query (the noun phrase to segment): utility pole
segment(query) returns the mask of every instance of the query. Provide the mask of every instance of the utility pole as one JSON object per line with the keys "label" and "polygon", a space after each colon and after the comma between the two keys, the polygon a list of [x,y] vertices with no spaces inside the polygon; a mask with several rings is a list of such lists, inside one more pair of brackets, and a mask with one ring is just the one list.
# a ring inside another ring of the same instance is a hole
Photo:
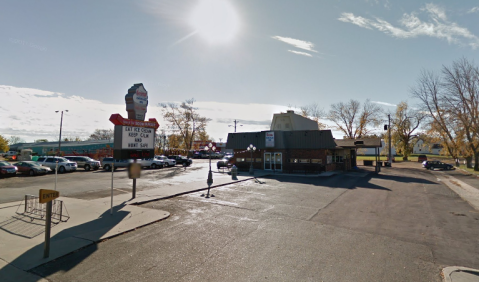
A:
{"label": "utility pole", "polygon": [[[239,123],[239,121],[235,120],[234,121],[234,131],[236,134],[237,123]],[[233,125],[228,125],[229,127],[233,127]],[[242,126],[244,125],[240,125],[238,126]]]}
{"label": "utility pole", "polygon": [[391,136],[391,123],[390,114],[388,114],[388,136],[389,142],[388,147],[389,151],[388,156],[389,154],[389,167],[393,166],[392,165],[392,158],[391,141],[392,143]]}

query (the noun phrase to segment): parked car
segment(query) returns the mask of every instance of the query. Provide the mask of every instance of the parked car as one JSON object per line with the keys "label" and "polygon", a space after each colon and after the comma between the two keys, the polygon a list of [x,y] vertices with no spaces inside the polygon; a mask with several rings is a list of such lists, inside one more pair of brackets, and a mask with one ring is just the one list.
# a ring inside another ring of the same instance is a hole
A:
{"label": "parked car", "polygon": [[131,160],[117,160],[111,157],[105,157],[102,161],[102,166],[105,171],[111,171],[112,166],[114,165],[114,170],[116,170],[118,168],[124,168],[128,167],[129,163],[134,162]]}
{"label": "parked car", "polygon": [[176,160],[167,158],[166,156],[162,155],[160,156],[155,156],[155,158],[163,161],[165,166],[175,166],[176,164]]}
{"label": "parked car", "polygon": [[427,169],[429,169],[433,170],[437,168],[445,170],[451,170],[456,168],[453,165],[444,163],[439,161],[425,161],[425,164],[423,161],[423,166]]}
{"label": "parked car", "polygon": [[418,162],[422,162],[427,161],[427,156],[425,155],[419,155],[418,158]]}
{"label": "parked car", "polygon": [[83,168],[85,169],[83,170],[89,171],[90,169],[97,170],[99,169],[101,165],[100,161],[96,160],[93,159],[87,156],[66,156],[63,158],[65,158],[71,161],[76,162],[78,167]]}
{"label": "parked car", "polygon": [[233,158],[232,156],[226,157],[225,155],[225,157],[217,162],[217,169],[224,167],[230,168],[232,166],[232,162]]}
{"label": "parked car", "polygon": [[[60,173],[68,172],[72,172],[77,170],[77,163],[69,160],[62,157],[50,156],[46,157],[39,157],[37,161],[37,163],[42,164],[40,165],[48,167],[53,171],[55,171],[58,166],[58,171]],[[58,165],[57,164],[58,161]]]}
{"label": "parked car", "polygon": [[193,160],[186,157],[179,155],[172,155],[167,157],[170,159],[171,159],[175,160],[177,165],[179,164],[188,166],[192,164]]}
{"label": "parked car", "polygon": [[146,158],[140,160],[139,163],[141,163],[142,167],[146,167],[154,169],[158,168],[162,168],[164,167],[164,163],[163,160],[158,159],[154,158]]}
{"label": "parked car", "polygon": [[18,168],[8,162],[4,161],[0,161],[0,177],[13,176],[15,176],[18,170]]}
{"label": "parked car", "polygon": [[29,174],[30,176],[37,175],[46,174],[52,171],[49,167],[43,166],[38,163],[34,161],[23,161],[13,164],[18,168],[18,172],[26,174]]}

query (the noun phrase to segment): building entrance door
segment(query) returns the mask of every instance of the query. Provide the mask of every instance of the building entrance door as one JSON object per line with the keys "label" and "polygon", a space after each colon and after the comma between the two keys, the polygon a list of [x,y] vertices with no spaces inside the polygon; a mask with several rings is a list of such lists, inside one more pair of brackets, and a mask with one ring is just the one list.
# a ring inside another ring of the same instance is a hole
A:
{"label": "building entrance door", "polygon": [[272,165],[273,161],[271,157],[271,153],[265,153],[264,156],[264,169],[267,170],[272,170]]}
{"label": "building entrance door", "polygon": [[282,153],[274,153],[274,170],[281,171],[282,171]]}

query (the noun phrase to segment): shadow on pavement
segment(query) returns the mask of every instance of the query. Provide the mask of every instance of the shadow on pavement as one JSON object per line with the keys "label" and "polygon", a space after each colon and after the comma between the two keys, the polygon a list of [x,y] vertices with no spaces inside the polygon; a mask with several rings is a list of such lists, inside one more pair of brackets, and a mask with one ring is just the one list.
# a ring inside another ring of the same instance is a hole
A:
{"label": "shadow on pavement", "polygon": [[[113,208],[113,215],[110,215],[110,209],[106,210],[97,218],[91,221],[65,229],[51,237],[50,244],[50,254],[49,258],[44,259],[44,242],[38,244],[25,252],[10,262],[14,267],[27,271],[46,263],[67,255],[82,248],[89,246],[82,254],[82,259],[86,258],[97,250],[96,242],[100,241],[103,236],[130,214],[130,212],[120,210],[125,206],[125,202]],[[12,274],[6,269],[9,267],[0,268],[0,277],[8,277]],[[60,271],[68,271],[77,264],[65,264]],[[81,261],[75,260],[78,264]],[[55,272],[60,270],[56,268]],[[60,223],[57,227],[64,223]]]}

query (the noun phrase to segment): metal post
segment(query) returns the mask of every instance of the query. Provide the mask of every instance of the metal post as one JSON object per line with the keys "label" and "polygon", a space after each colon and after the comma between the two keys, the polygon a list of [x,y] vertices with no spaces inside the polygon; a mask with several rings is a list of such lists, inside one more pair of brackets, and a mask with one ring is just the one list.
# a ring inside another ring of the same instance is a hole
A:
{"label": "metal post", "polygon": [[45,233],[44,251],[44,255],[43,258],[47,258],[49,257],[50,243],[51,220],[52,205],[52,201],[48,201],[46,205],[46,214]]}
{"label": "metal post", "polygon": [[[133,189],[132,193],[133,193],[131,198],[133,199],[136,198],[136,178],[133,178]],[[132,162],[136,163],[136,159]]]}
{"label": "metal post", "polygon": [[388,114],[388,140],[389,142],[388,147],[389,153],[388,151],[389,159],[389,167],[393,166],[392,165],[392,158],[391,141],[392,143],[391,136],[391,123],[390,114]]}
{"label": "metal post", "polygon": [[252,154],[253,156],[253,150],[250,150],[251,154],[250,155],[250,169],[249,174],[252,175],[254,174],[253,161]]}
{"label": "metal post", "polygon": [[27,203],[28,199],[27,201],[27,195],[25,195],[25,207],[24,211],[26,214],[27,210]]}
{"label": "metal post", "polygon": [[62,155],[61,154],[61,140],[62,128],[63,112],[62,110],[61,113],[61,122],[60,127],[59,142],[58,156]]}
{"label": "metal post", "polygon": [[58,166],[58,160],[56,161],[55,174],[55,185],[54,190],[57,190],[57,182]]}
{"label": "metal post", "polygon": [[111,183],[111,206],[110,213],[112,216],[113,210],[113,184],[114,168],[114,162],[112,165]]}

